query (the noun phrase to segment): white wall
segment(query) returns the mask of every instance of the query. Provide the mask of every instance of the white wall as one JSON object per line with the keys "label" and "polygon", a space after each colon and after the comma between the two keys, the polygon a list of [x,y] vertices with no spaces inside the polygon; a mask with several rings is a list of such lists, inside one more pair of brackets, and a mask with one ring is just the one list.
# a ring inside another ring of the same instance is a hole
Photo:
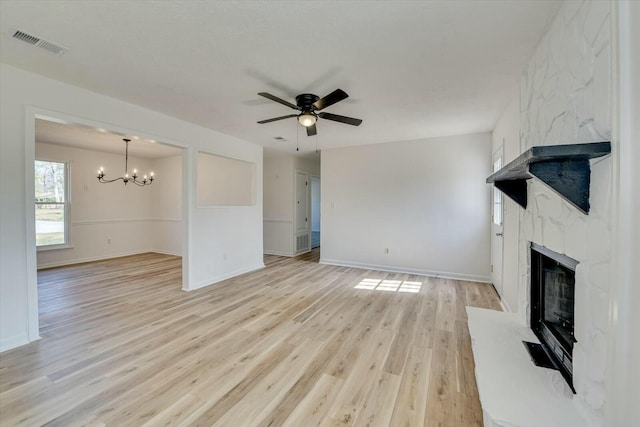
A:
{"label": "white wall", "polygon": [[[122,172],[124,158],[120,155],[103,153],[71,147],[36,142],[35,151],[37,159],[65,162],[69,162],[70,206],[70,219],[69,242],[73,247],[68,249],[46,250],[38,252],[38,267],[40,268],[144,252],[150,249],[152,240],[150,231],[151,195],[149,190],[130,185],[126,186],[120,183],[108,185],[100,184],[95,177],[97,169],[102,166],[108,171]],[[146,172],[152,168],[149,160],[129,157],[131,169],[135,168]]]}
{"label": "white wall", "polygon": [[113,177],[123,171],[123,156],[73,147],[36,142],[36,158],[69,162],[71,198],[70,219],[70,243],[72,247],[67,249],[39,250],[37,254],[38,269],[147,252],[156,252],[180,256],[182,252],[183,235],[182,224],[182,157],[178,156],[156,159],[142,159],[129,156],[130,170],[137,168],[142,174],[155,170],[156,178],[151,186],[142,188],[131,184],[126,186],[120,182],[109,184],[100,184],[95,177],[97,168],[103,166],[109,175]]}
{"label": "white wall", "polygon": [[273,150],[265,151],[264,162],[264,178],[263,182],[264,190],[264,253],[285,256],[292,256],[296,255],[294,246],[295,236],[294,214],[295,196],[294,192],[296,169],[303,170],[311,174],[320,175],[320,155],[314,154],[308,158],[298,157],[285,153]]}
{"label": "white wall", "polygon": [[[187,220],[185,237],[184,289],[194,289],[248,271],[262,267],[262,147],[168,116],[131,104],[21,70],[5,64],[0,64],[0,166],[0,234],[2,238],[0,245],[0,346],[2,350],[29,342],[38,338],[36,269],[36,257],[34,232],[33,186],[34,129],[36,113],[62,118],[76,123],[95,125],[120,132],[163,141],[187,148],[183,186],[187,203],[183,208],[183,218]],[[257,189],[256,205],[251,207],[197,208],[195,204],[197,149],[217,154],[256,163]]]}
{"label": "white wall", "polygon": [[[484,182],[491,170],[491,135],[487,133],[325,150],[322,154],[322,235],[321,262],[401,271],[489,282],[490,249],[490,186]],[[391,252],[385,255],[385,248]]]}
{"label": "white wall", "polygon": [[321,173],[321,158],[319,153],[314,153],[301,157],[294,157],[295,168],[305,171],[312,175],[317,175],[318,177]]}
{"label": "white wall", "polygon": [[[491,261],[493,265],[502,265],[502,290],[501,299],[506,309],[512,311],[518,311],[518,297],[519,275],[518,269],[519,251],[519,220],[520,206],[508,197],[503,195],[503,241],[502,262]],[[515,87],[512,94],[511,100],[499,118],[492,134],[492,153],[503,145],[503,165],[507,164],[520,154],[519,127],[519,87]]]}
{"label": "white wall", "polygon": [[149,188],[151,192],[151,211],[152,251],[178,256],[182,254],[183,231],[182,222],[182,156],[153,159],[151,164],[157,178]]}
{"label": "white wall", "polygon": [[200,152],[198,156],[198,196],[197,204],[202,207],[213,206],[255,206],[256,183],[255,164],[248,162]]}
{"label": "white wall", "polygon": [[274,153],[265,154],[264,161],[264,227],[264,253],[287,256],[294,256],[294,206],[293,202],[294,192],[294,156]]}
{"label": "white wall", "polygon": [[313,176],[311,179],[311,227],[312,231],[316,232],[320,232],[321,193],[321,182],[320,178]]}

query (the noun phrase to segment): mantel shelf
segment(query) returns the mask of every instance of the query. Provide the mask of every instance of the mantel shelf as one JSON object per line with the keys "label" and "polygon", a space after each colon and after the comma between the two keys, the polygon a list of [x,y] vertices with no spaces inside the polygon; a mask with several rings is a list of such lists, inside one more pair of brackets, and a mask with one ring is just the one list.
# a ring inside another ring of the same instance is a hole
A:
{"label": "mantel shelf", "polygon": [[536,177],[585,214],[589,213],[590,159],[605,156],[611,152],[610,142],[591,143],[532,147],[498,171],[486,178],[486,183],[492,183],[505,194],[525,209],[527,205],[527,187],[526,180]]}

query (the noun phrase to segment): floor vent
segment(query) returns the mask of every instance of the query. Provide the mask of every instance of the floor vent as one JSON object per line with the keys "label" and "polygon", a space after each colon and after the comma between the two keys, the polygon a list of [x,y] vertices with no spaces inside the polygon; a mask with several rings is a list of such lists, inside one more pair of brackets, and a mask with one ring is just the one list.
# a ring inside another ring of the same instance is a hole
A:
{"label": "floor vent", "polygon": [[12,37],[16,39],[32,45],[53,54],[59,55],[63,54],[69,50],[57,44],[40,38],[31,34],[29,34],[19,30],[14,30]]}
{"label": "floor vent", "polygon": [[309,237],[308,233],[303,235],[298,235],[296,239],[296,252],[306,251],[309,250]]}

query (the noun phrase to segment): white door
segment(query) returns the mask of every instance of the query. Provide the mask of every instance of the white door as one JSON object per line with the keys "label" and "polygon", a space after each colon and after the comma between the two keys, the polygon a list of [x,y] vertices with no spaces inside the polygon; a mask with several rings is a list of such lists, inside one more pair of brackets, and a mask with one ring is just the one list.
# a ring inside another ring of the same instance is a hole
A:
{"label": "white door", "polygon": [[[492,200],[491,249],[491,280],[498,294],[502,297],[503,291],[503,218],[504,214],[503,197],[502,192],[493,186]],[[502,145],[493,155],[493,172],[502,168],[503,148]]]}
{"label": "white door", "polygon": [[310,250],[309,203],[310,194],[309,191],[309,174],[301,171],[296,171],[296,194],[295,217],[296,236],[295,249],[296,254],[297,253]]}

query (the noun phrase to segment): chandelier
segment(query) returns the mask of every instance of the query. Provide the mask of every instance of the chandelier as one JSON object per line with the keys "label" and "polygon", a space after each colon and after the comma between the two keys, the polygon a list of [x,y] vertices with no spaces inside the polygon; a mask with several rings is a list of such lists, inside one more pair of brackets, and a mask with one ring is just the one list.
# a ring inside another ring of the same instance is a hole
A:
{"label": "chandelier", "polygon": [[154,178],[154,173],[150,172],[149,178],[145,174],[141,180],[140,180],[137,174],[137,170],[133,168],[133,173],[130,177],[127,171],[128,169],[128,145],[131,140],[124,137],[123,142],[124,140],[126,145],[125,154],[125,172],[124,176],[109,180],[104,179],[105,175],[103,166],[99,168],[97,177],[100,183],[109,183],[121,180],[123,181],[125,185],[129,182],[133,182],[135,184],[139,186],[144,186],[149,185],[153,182]]}

